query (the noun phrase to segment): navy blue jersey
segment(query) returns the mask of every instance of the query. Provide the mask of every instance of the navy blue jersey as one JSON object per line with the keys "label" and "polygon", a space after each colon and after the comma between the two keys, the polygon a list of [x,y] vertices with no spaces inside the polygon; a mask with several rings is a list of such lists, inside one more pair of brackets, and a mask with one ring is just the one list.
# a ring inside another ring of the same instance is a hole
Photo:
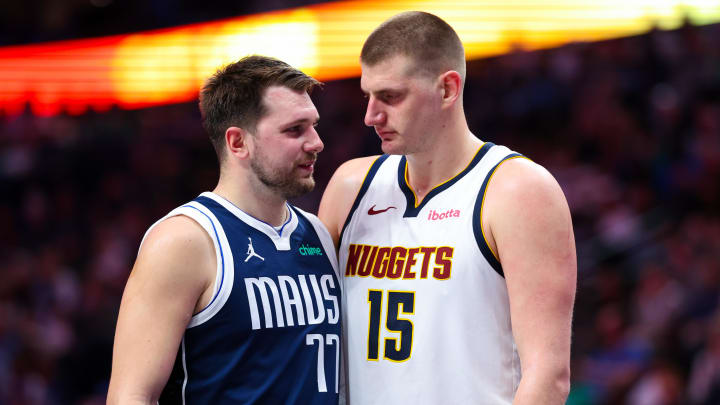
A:
{"label": "navy blue jersey", "polygon": [[185,332],[172,373],[160,399],[159,404],[337,404],[341,349],[340,342],[341,286],[337,278],[335,252],[329,234],[316,217],[288,205],[289,219],[279,230],[248,215],[226,200],[213,193],[203,193],[193,201],[172,211],[168,216],[185,215],[194,219],[208,232],[215,246],[218,267],[213,298],[205,309],[193,316]]}

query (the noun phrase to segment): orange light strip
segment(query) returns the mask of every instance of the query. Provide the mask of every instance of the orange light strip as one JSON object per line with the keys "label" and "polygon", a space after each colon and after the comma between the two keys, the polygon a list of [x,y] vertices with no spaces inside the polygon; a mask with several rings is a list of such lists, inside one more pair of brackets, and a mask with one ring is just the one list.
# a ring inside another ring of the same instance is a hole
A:
{"label": "orange light strip", "polygon": [[425,10],[441,16],[457,30],[465,45],[468,60],[505,53],[517,46],[534,49],[556,46],[572,41],[591,41],[643,33],[655,25],[668,29],[679,27],[686,15],[695,25],[720,21],[720,3],[716,0],[602,0],[456,0],[452,2],[433,0],[375,0],[371,1],[342,1],[173,28],[102,38],[0,48],[0,111],[10,116],[19,114],[28,102],[34,114],[45,116],[60,113],[81,114],[89,108],[102,112],[115,104],[125,108],[136,108],[194,100],[204,79],[219,66],[253,53],[278,57],[323,81],[357,76],[360,72],[358,57],[364,39],[383,20],[403,10]]}

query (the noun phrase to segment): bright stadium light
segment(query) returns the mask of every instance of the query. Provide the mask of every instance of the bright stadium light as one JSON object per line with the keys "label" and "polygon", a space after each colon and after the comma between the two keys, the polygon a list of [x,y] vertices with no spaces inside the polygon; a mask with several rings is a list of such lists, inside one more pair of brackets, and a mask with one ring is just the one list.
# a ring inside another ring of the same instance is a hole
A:
{"label": "bright stadium light", "polygon": [[0,111],[12,116],[21,112],[28,102],[36,115],[53,115],[63,111],[77,115],[91,108],[102,111],[113,105],[135,108],[194,100],[204,79],[220,66],[250,54],[275,56],[324,81],[357,76],[360,71],[358,56],[364,39],[382,21],[399,12],[407,10],[425,10],[443,18],[455,28],[465,46],[468,60],[501,54],[516,48],[541,49],[578,41],[594,41],[643,33],[654,27],[665,29],[678,28],[686,18],[694,24],[706,24],[720,21],[720,2],[715,0],[457,0],[450,2],[434,0],[341,1],[167,29],[93,39],[0,48]]}

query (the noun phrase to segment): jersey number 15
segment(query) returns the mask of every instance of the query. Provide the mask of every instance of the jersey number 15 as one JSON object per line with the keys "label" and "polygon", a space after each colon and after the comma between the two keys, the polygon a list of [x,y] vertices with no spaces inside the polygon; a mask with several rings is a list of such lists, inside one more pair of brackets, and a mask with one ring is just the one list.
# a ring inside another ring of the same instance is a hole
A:
{"label": "jersey number 15", "polygon": [[410,358],[412,347],[413,327],[412,320],[401,318],[399,314],[414,314],[414,306],[415,292],[401,291],[387,291],[387,295],[381,290],[369,290],[368,294],[369,310],[369,318],[367,359],[376,361],[379,359],[380,331],[381,316],[383,312],[383,295],[387,296],[387,305],[385,325],[388,331],[401,334],[398,338],[384,338],[384,354],[383,358],[397,362],[405,361]]}

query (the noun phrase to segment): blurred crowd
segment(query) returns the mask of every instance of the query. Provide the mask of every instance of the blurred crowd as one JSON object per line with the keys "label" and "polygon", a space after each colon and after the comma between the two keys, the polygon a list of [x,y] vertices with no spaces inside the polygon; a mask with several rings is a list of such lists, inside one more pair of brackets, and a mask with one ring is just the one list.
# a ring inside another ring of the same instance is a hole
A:
{"label": "blurred crowd", "polygon": [[[510,54],[469,63],[464,105],[471,129],[481,139],[507,145],[548,168],[564,188],[573,216],[578,251],[579,273],[573,337],[572,388],[568,405],[720,405],[720,97],[720,25],[697,27],[687,25],[672,31],[654,30],[645,35],[532,52],[518,49]],[[215,186],[218,171],[215,155],[201,127],[199,113],[193,103],[133,111],[114,109],[107,113],[41,118],[27,113],[14,117],[0,117],[0,356],[0,404],[103,404],[109,376],[114,328],[122,292],[145,229],[172,208]],[[314,213],[323,189],[337,165],[350,158],[380,152],[376,135],[362,124],[365,104],[357,79],[330,82],[312,95],[322,117],[318,130],[326,145],[316,167],[317,189],[294,203]]]}

